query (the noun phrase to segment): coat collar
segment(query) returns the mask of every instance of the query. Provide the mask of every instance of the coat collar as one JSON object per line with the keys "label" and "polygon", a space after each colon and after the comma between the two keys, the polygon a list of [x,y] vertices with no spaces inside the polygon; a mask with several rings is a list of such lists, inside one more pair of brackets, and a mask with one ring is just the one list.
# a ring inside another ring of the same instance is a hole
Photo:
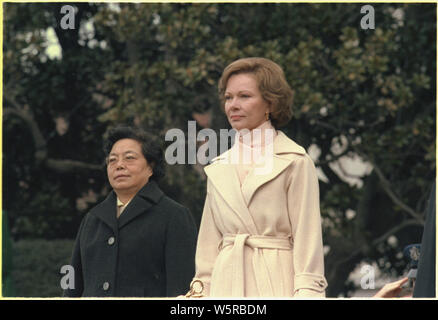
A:
{"label": "coat collar", "polygon": [[[306,154],[305,149],[286,136],[283,132],[277,130],[277,135],[274,141],[272,163],[272,170],[268,170],[266,174],[255,174],[254,170],[248,175],[242,187],[241,186],[235,169],[231,163],[231,149],[219,156],[213,159],[211,165],[205,167],[205,171],[212,183],[225,200],[244,221],[251,219],[248,215],[248,207],[256,191],[264,184],[273,179],[289,166],[297,154],[302,155]],[[253,228],[255,228],[255,224],[252,222]]]}
{"label": "coat collar", "polygon": [[285,154],[294,154],[292,153],[303,155],[306,153],[305,149],[289,138],[281,131],[277,131],[277,136],[275,140],[274,141],[274,153],[278,155]]}
{"label": "coat collar", "polygon": [[[289,154],[299,154],[304,155],[306,152],[304,148],[289,138],[281,131],[277,130],[277,135],[274,140],[274,154],[279,156]],[[211,162],[213,164],[217,162],[223,163],[228,161],[231,159],[230,152],[231,149],[212,159]]]}
{"label": "coat collar", "polygon": [[158,203],[164,194],[157,184],[154,180],[150,180],[134,197],[129,203],[118,219],[116,216],[116,205],[117,197],[114,191],[111,192],[106,199],[95,208],[95,215],[110,227],[116,234],[118,229],[120,229],[138,216],[146,211],[154,205]]}

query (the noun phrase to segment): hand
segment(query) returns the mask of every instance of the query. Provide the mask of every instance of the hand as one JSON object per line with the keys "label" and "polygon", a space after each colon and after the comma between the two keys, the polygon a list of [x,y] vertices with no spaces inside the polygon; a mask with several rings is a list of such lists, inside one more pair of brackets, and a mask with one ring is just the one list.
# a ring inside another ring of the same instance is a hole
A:
{"label": "hand", "polygon": [[[387,284],[374,295],[374,298],[391,298],[398,297],[401,291],[403,290],[402,285],[406,283],[406,282],[410,279],[406,277],[394,282],[392,282]],[[405,296],[408,297],[410,296]]]}

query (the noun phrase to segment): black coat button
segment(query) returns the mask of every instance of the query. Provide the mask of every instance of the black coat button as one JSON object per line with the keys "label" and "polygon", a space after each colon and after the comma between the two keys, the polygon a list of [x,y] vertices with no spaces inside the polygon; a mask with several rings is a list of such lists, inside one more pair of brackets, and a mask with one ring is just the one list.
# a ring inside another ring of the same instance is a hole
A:
{"label": "black coat button", "polygon": [[104,291],[107,291],[108,290],[110,285],[109,284],[108,282],[104,282],[102,287]]}
{"label": "black coat button", "polygon": [[111,245],[113,245],[115,241],[115,238],[114,237],[110,237],[108,240],[108,244]]}

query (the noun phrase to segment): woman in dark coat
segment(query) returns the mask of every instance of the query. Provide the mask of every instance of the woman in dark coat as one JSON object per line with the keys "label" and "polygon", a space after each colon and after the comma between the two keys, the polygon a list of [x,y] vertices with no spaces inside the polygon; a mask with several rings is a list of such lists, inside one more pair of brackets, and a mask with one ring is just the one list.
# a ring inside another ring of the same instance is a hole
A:
{"label": "woman in dark coat", "polygon": [[64,297],[171,297],[186,293],[194,273],[194,260],[197,233],[195,224],[189,210],[166,196],[155,181],[163,175],[163,160],[162,151],[144,131],[127,127],[119,127],[110,131],[104,147],[106,158],[108,178],[113,190],[104,201],[95,206],[84,218],[80,226],[72,256],[71,265],[74,270],[74,288],[64,289]]}

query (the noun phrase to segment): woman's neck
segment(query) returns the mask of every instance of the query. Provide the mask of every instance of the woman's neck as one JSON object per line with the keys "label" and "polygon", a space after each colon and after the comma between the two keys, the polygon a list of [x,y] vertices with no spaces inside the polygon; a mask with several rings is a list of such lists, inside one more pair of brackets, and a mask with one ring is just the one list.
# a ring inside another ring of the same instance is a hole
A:
{"label": "woman's neck", "polygon": [[275,129],[272,125],[271,121],[267,120],[257,127],[251,130],[243,129],[238,131],[238,141],[246,146],[253,147],[251,148],[258,147],[263,147],[266,145],[273,143],[274,138],[277,134]]}

